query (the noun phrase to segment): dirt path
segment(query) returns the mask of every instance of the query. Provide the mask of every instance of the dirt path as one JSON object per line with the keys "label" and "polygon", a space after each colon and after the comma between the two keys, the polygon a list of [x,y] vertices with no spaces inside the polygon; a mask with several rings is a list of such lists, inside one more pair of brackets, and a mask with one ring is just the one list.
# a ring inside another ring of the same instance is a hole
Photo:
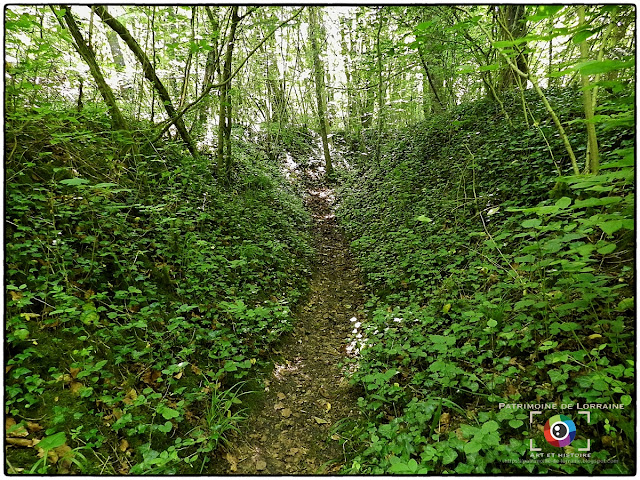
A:
{"label": "dirt path", "polygon": [[339,470],[344,459],[340,438],[331,432],[331,428],[339,419],[357,416],[357,394],[345,379],[338,365],[348,354],[348,338],[354,327],[355,320],[363,317],[362,288],[346,242],[339,231],[332,210],[333,192],[312,175],[307,175],[306,182],[308,193],[305,202],[314,219],[314,235],[317,258],[308,302],[302,306],[294,332],[281,348],[284,360],[276,365],[271,377],[265,381],[265,397],[262,409],[256,408],[245,423],[242,434],[226,457],[228,464],[227,473],[273,475],[331,474]]}

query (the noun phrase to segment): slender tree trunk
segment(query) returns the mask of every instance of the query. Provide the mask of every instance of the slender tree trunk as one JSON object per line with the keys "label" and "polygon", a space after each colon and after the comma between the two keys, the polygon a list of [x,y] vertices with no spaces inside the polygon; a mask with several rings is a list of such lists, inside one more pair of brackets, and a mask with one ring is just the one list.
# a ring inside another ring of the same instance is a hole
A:
{"label": "slender tree trunk", "polygon": [[109,44],[116,70],[120,72],[124,70],[126,66],[125,60],[119,45],[117,33],[109,29],[106,33],[107,39]]}
{"label": "slender tree trunk", "polygon": [[[152,66],[155,71],[156,65],[156,52],[155,29],[155,19],[156,11],[155,4],[152,8],[151,25],[152,47]],[[155,116],[156,90],[155,88],[151,88],[151,122],[154,123]],[[141,82],[142,86],[144,83],[144,79]]]}
{"label": "slender tree trunk", "polygon": [[[165,108],[168,117],[172,118],[176,116],[176,112],[170,97],[165,87],[158,77],[146,54],[142,50],[136,41],[124,26],[108,13],[106,7],[100,5],[95,7],[96,12],[104,22],[117,33],[128,46],[142,65],[143,71],[148,80],[152,83],[158,94]],[[175,121],[176,127],[191,154],[195,159],[199,159],[199,155],[194,141],[185,126],[181,117]]]}
{"label": "slender tree trunk", "polygon": [[[499,5],[495,17],[500,26],[499,30],[501,33],[500,37],[504,40],[512,40],[526,36],[526,28],[525,5],[509,5]],[[504,67],[501,71],[501,76],[499,82],[499,89],[503,91],[508,90],[514,87],[518,84],[517,80],[518,74],[506,63]],[[525,45],[513,46],[516,51],[515,59],[511,60],[518,68],[521,72],[528,73],[528,61],[527,54],[524,53]]]}
{"label": "slender tree trunk", "polygon": [[383,79],[383,74],[382,59],[380,41],[382,25],[382,11],[385,7],[381,7],[378,13],[378,26],[376,38],[376,54],[377,62],[378,84],[378,116],[376,142],[376,164],[380,161],[382,129],[384,120],[385,110],[385,91]]}
{"label": "slender tree trunk", "polygon": [[[182,108],[186,100],[187,92],[188,88],[189,78],[191,68],[193,55],[192,49],[189,49],[185,70],[179,103],[177,108]],[[192,9],[191,26],[191,37],[190,41],[193,42],[195,35],[195,19],[197,12],[197,7],[193,5]]]}
{"label": "slender tree trunk", "polygon": [[[560,120],[546,98],[540,87],[536,77],[529,72],[527,73],[521,71],[508,55],[498,48],[497,51],[512,69],[516,73],[525,79],[531,82],[536,92],[540,97],[547,111],[556,125],[559,134],[564,144],[570,159],[575,175],[579,175],[580,172],[574,152],[568,137]],[[492,44],[494,41],[491,35],[481,23],[478,23],[478,27]]]}
{"label": "slender tree trunk", "polygon": [[319,124],[322,140],[325,163],[325,174],[327,177],[333,174],[333,168],[329,150],[326,120],[326,114],[324,72],[324,68],[319,55],[319,47],[318,43],[319,31],[318,19],[316,18],[317,12],[316,8],[310,6],[309,15],[310,36],[312,51],[315,81],[315,86],[317,105]]}
{"label": "slender tree trunk", "polygon": [[[593,120],[594,115],[592,97],[592,93],[590,89],[590,85],[589,76],[585,74],[581,74],[581,79],[583,94],[583,99],[588,140],[587,147],[587,155],[585,168],[585,172],[589,173],[597,174],[599,170],[599,151],[595,127]],[[589,55],[589,47],[585,39],[580,44],[581,59],[587,62]],[[581,4],[578,8],[579,26],[585,26],[585,7]]]}
{"label": "slender tree trunk", "polygon": [[231,21],[221,80],[223,84],[220,88],[220,107],[218,131],[217,162],[217,173],[220,178],[222,166],[225,165],[226,175],[230,176],[231,156],[231,144],[230,140],[231,128],[231,113],[232,111],[231,98],[229,93],[233,51],[237,26],[240,20],[238,13],[238,6],[231,6]]}
{"label": "slender tree trunk", "polygon": [[106,82],[98,64],[94,52],[88,43],[86,43],[72,14],[69,6],[61,4],[60,8],[64,10],[64,19],[69,30],[74,40],[74,45],[77,51],[87,64],[101,94],[108,108],[115,128],[120,130],[128,131],[128,126],[118,106],[112,90]]}

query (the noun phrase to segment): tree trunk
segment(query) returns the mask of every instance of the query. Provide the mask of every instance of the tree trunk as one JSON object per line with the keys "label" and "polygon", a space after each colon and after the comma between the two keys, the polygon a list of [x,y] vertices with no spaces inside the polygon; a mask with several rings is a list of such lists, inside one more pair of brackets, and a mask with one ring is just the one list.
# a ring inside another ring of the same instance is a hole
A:
{"label": "tree trunk", "polygon": [[231,128],[231,114],[232,110],[231,99],[229,93],[233,51],[237,26],[240,20],[238,13],[238,6],[231,6],[231,17],[230,30],[228,38],[221,81],[223,84],[220,88],[220,104],[218,134],[217,157],[217,173],[220,178],[222,166],[225,165],[226,175],[230,176],[231,158],[231,144],[230,140]]}
{"label": "tree trunk", "polygon": [[[182,108],[186,100],[189,81],[188,83],[192,62],[193,56],[193,52],[190,47],[186,63],[183,80],[178,108]],[[195,31],[195,18],[197,14],[197,7],[193,5],[192,9],[191,26],[191,37],[190,41],[194,43]],[[197,57],[196,60],[197,63]]]}
{"label": "tree trunk", "polygon": [[120,72],[124,70],[126,66],[125,60],[119,45],[117,33],[109,29],[106,33],[107,39],[109,44],[116,70]]}
{"label": "tree trunk", "polygon": [[382,11],[384,7],[381,7],[378,13],[378,26],[376,38],[376,54],[377,62],[378,84],[378,116],[376,142],[376,163],[379,163],[381,148],[381,140],[385,109],[385,92],[383,80],[383,72],[380,40],[382,24]]}
{"label": "tree trunk", "polygon": [[[583,94],[583,99],[588,140],[587,147],[587,154],[585,172],[589,173],[597,174],[599,170],[599,151],[595,127],[593,120],[594,114],[592,98],[592,92],[590,88],[589,76],[581,73],[581,79]],[[589,56],[589,47],[585,39],[580,43],[581,61],[587,61]],[[576,8],[578,8],[579,26],[581,27],[585,25],[585,7],[581,5]]]}
{"label": "tree trunk", "polygon": [[64,17],[67,27],[75,41],[74,45],[77,51],[87,64],[101,94],[108,108],[115,128],[119,130],[123,130],[128,132],[128,126],[117,104],[112,90],[106,82],[102,73],[97,63],[94,51],[85,41],[74,18],[71,13],[70,7],[66,5],[61,5],[60,8],[64,10]]}
{"label": "tree trunk", "polygon": [[[158,77],[146,54],[142,50],[136,41],[122,24],[109,14],[105,6],[99,5],[94,9],[106,25],[115,31],[128,46],[142,65],[145,76],[153,85],[157,92],[169,118],[176,117],[176,112],[170,97],[165,87]],[[176,128],[191,154],[195,159],[199,159],[199,155],[194,141],[185,126],[182,118],[178,118],[175,122]]]}
{"label": "tree trunk", "polygon": [[[564,144],[571,162],[573,170],[575,175],[579,175],[580,171],[578,166],[577,161],[568,137],[561,122],[542,91],[536,78],[533,74],[521,71],[518,67],[506,53],[499,48],[498,47],[497,52],[518,75],[531,82],[536,92],[540,97],[547,111],[552,118],[558,130],[558,132]],[[477,25],[487,38],[492,45],[494,41],[486,28],[480,23]]]}
{"label": "tree trunk", "polygon": [[[512,40],[526,36],[526,28],[525,5],[510,5],[499,5],[496,16],[497,22],[500,26],[499,30],[501,33],[500,37],[504,40]],[[501,71],[501,75],[499,81],[499,89],[503,91],[511,89],[518,85],[518,74],[506,63]],[[528,73],[528,58],[524,50],[526,46],[524,43],[513,47],[516,53],[515,59],[512,60],[521,72]]]}
{"label": "tree trunk", "polygon": [[326,120],[326,114],[324,72],[324,68],[319,55],[319,44],[318,46],[319,28],[318,21],[316,17],[317,11],[315,7],[310,7],[309,16],[310,37],[311,43],[313,60],[317,106],[320,131],[322,139],[325,162],[325,175],[330,176],[333,172],[333,168],[329,150]]}

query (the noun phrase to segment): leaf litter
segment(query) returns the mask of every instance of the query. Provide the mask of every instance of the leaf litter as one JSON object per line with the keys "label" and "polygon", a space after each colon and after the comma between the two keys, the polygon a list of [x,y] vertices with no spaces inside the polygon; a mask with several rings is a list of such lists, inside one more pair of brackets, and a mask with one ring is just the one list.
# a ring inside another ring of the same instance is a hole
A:
{"label": "leaf litter", "polygon": [[353,318],[363,319],[363,288],[347,242],[338,227],[332,210],[333,192],[313,170],[313,163],[303,176],[308,192],[305,202],[314,219],[313,231],[317,256],[309,297],[299,310],[297,323],[292,334],[284,340],[279,352],[284,358],[277,360],[272,376],[266,380],[263,403],[252,410],[239,435],[232,440],[218,473],[245,475],[304,475],[322,473],[329,474],[338,472],[344,463],[342,437],[330,429],[340,419],[358,417],[357,392],[348,382],[339,364],[346,358]]}

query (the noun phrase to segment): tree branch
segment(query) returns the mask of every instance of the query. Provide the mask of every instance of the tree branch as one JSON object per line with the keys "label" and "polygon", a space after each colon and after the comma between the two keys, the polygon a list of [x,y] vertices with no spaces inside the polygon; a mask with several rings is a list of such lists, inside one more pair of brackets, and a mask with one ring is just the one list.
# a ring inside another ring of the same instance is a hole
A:
{"label": "tree branch", "polygon": [[305,7],[302,7],[293,15],[278,25],[253,48],[228,79],[220,83],[210,85],[204,89],[198,98],[183,108],[174,116],[167,121],[159,134],[154,137],[153,141],[158,140],[171,126],[177,122],[189,111],[207,96],[211,90],[222,87],[232,80],[239,72],[242,69],[249,59],[270,37],[274,35],[277,30],[301,14]]}

